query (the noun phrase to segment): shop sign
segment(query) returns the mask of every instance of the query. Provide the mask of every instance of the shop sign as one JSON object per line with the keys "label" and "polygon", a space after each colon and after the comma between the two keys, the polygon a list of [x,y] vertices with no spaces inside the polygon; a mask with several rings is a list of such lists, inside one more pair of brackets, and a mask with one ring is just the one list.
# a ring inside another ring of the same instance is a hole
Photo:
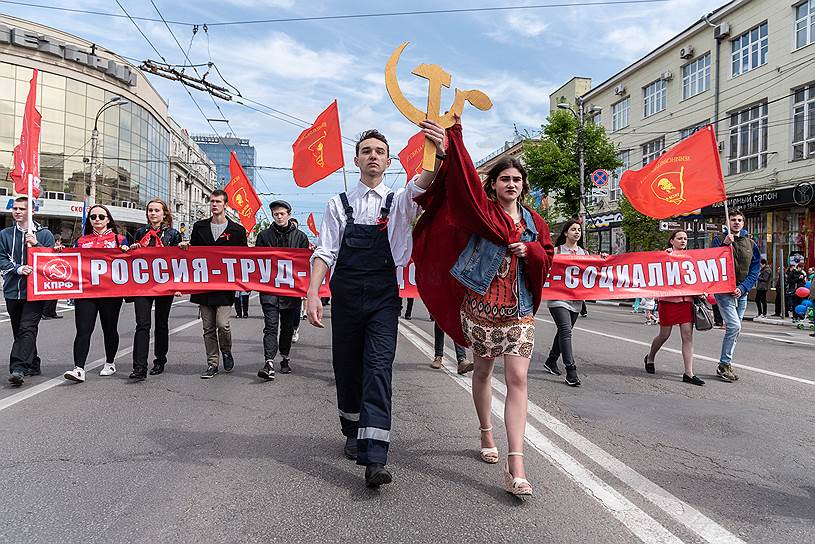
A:
{"label": "shop sign", "polygon": [[617,226],[621,223],[623,218],[622,213],[617,212],[603,215],[587,217],[587,229],[596,229],[607,228],[610,226]]}
{"label": "shop sign", "polygon": [[[815,188],[811,182],[799,183],[796,187],[791,187],[731,197],[727,201],[730,210],[739,209],[745,212],[756,211],[786,206],[810,206],[815,200]],[[707,216],[724,214],[724,203],[721,202],[702,208],[702,214]]]}

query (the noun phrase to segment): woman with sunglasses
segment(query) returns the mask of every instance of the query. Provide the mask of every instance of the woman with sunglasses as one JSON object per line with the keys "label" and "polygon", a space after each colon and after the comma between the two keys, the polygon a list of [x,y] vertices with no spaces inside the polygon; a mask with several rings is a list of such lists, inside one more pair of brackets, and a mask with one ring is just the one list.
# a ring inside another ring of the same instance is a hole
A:
{"label": "woman with sunglasses", "polygon": [[[64,373],[63,377],[67,380],[80,383],[85,381],[85,366],[90,347],[91,337],[95,327],[98,314],[104,337],[106,361],[99,375],[108,377],[116,372],[114,361],[119,345],[118,322],[120,311],[123,301],[122,297],[103,297],[99,298],[79,298],[75,300],[75,314],[76,334],[73,346],[73,355],[75,368]],[[118,233],[118,228],[108,208],[104,205],[96,204],[91,207],[81,236],[74,242],[73,247],[82,248],[105,248],[118,249],[124,252],[128,251],[129,245],[126,237]],[[65,247],[61,243],[53,248],[56,252],[62,251]]]}
{"label": "woman with sunglasses", "polygon": [[[161,374],[167,361],[169,341],[169,317],[174,295],[154,296],[135,297],[133,301],[136,321],[136,327],[133,344],[133,370],[129,378],[139,381],[146,379],[151,323],[151,312],[155,303],[155,335],[153,368],[149,371],[151,375]],[[174,228],[172,215],[166,203],[158,198],[154,198],[147,204],[146,215],[148,223],[137,230],[130,251],[146,247],[164,247],[177,246],[182,240],[181,234]]]}

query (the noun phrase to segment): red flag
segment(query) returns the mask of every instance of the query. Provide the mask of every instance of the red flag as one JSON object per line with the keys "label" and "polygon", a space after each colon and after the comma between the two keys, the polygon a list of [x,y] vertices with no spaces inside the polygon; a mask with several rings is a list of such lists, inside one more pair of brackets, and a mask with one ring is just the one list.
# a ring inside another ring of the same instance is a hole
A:
{"label": "red flag", "polygon": [[229,206],[238,212],[241,223],[247,231],[251,231],[256,225],[255,215],[262,207],[261,201],[239,162],[234,151],[232,150],[230,160],[230,169],[231,181],[223,188],[228,196],[228,202]]}
{"label": "red flag", "polygon": [[29,91],[25,107],[20,142],[14,149],[14,168],[10,174],[14,184],[14,189],[17,194],[28,194],[28,183],[30,175],[32,182],[32,193],[29,197],[38,198],[40,194],[39,159],[39,143],[41,124],[41,115],[36,108],[36,90],[38,71],[34,68]]}
{"label": "red flag", "polygon": [[726,200],[726,195],[717,143],[712,125],[707,125],[669,150],[664,154],[637,171],[630,170],[623,173],[620,183],[622,191],[634,207],[643,214],[658,219],[662,219],[693,211],[708,205]]}
{"label": "red flag", "polygon": [[319,231],[317,230],[315,221],[313,213],[310,213],[307,219],[307,223],[309,230],[315,235],[313,236],[319,237]]}
{"label": "red flag", "polygon": [[406,173],[408,182],[416,175],[420,174],[422,170],[422,165],[424,149],[425,137],[421,131],[410,138],[405,148],[400,151],[398,155],[400,161]]}
{"label": "red flag", "polygon": [[294,154],[292,170],[296,184],[301,187],[307,187],[323,179],[344,166],[341,135],[338,113],[337,101],[336,100],[318,116],[313,126],[303,131],[292,146]]}

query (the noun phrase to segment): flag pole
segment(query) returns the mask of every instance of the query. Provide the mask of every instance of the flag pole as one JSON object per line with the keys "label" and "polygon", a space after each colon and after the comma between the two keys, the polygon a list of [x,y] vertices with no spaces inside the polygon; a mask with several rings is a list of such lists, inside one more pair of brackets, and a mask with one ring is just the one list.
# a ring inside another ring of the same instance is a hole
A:
{"label": "flag pole", "polygon": [[34,232],[33,227],[33,209],[34,205],[33,190],[33,174],[28,172],[27,177],[28,208],[27,212],[28,226],[28,233],[31,234]]}
{"label": "flag pole", "polygon": [[344,164],[344,160],[343,162],[342,170],[343,174],[344,185],[344,189],[347,193],[348,188],[347,187],[347,177],[346,170]]}

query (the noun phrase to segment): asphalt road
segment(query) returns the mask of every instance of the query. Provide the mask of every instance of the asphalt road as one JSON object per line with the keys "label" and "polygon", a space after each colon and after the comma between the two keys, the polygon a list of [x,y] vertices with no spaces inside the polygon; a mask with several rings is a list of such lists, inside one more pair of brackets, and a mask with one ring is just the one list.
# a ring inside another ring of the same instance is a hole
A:
{"label": "asphalt road", "polygon": [[[92,369],[85,384],[65,384],[60,375],[72,366],[73,310],[61,307],[65,319],[42,322],[39,343],[44,375],[28,379],[23,388],[0,387],[0,542],[440,542],[746,542],[795,543],[815,541],[815,405],[815,339],[794,329],[746,323],[735,357],[740,381],[728,385],[713,376],[723,330],[696,334],[696,373],[709,382],[702,388],[682,383],[678,338],[672,338],[657,359],[657,375],[646,375],[641,361],[656,328],[646,326],[626,308],[590,305],[588,318],[578,320],[574,343],[583,387],[574,390],[541,369],[554,329],[544,308],[538,315],[536,351],[530,375],[526,462],[535,497],[522,503],[502,492],[500,466],[483,465],[477,458],[478,428],[466,379],[456,376],[451,353],[445,370],[431,370],[432,324],[418,302],[411,322],[403,320],[394,372],[394,430],[390,464],[396,481],[376,492],[363,487],[362,469],[342,457],[330,357],[329,332],[304,325],[293,353],[293,374],[263,383],[254,375],[262,363],[262,321],[255,297],[247,320],[233,320],[236,370],[207,381],[197,378],[205,365],[196,307],[180,299],[173,310],[170,362],[164,375],[129,384],[133,322],[132,306],[125,305],[120,323],[121,341],[117,375],[103,379]],[[502,454],[507,452],[501,421],[504,388],[499,368],[494,385],[495,434]],[[8,353],[11,327],[0,312],[0,353]],[[101,331],[97,330],[89,360],[101,365]]]}

